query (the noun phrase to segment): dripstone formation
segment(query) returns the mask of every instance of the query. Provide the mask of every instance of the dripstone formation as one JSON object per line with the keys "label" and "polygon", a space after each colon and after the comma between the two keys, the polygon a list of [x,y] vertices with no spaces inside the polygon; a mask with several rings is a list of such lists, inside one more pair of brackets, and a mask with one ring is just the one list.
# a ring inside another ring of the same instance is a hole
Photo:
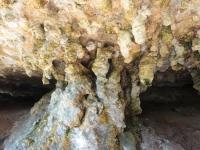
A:
{"label": "dripstone formation", "polygon": [[139,141],[138,134],[137,118],[136,115],[141,113],[140,101],[139,97],[140,93],[145,91],[151,85],[154,78],[154,74],[159,71],[164,72],[170,68],[175,71],[186,70],[190,73],[193,79],[195,89],[200,90],[200,72],[199,68],[200,58],[200,0],[16,0],[0,0],[0,76],[6,79],[9,74],[26,75],[30,77],[41,77],[44,84],[48,84],[51,79],[57,80],[56,89],[42,97],[38,103],[32,108],[26,119],[22,121],[13,129],[12,134],[5,143],[5,150],[102,150],[136,150]]}

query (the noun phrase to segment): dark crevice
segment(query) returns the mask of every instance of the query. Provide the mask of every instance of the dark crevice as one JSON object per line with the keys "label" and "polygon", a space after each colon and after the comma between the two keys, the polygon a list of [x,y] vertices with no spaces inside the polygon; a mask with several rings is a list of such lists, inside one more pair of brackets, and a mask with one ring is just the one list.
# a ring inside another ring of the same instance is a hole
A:
{"label": "dark crevice", "polygon": [[121,72],[120,77],[121,75],[120,80],[121,88],[124,90],[128,89],[126,88],[131,88],[131,77],[129,72],[127,68],[124,67]]}
{"label": "dark crevice", "polygon": [[109,67],[108,71],[106,75],[107,80],[110,76],[112,72],[113,68],[112,59],[108,59]]}
{"label": "dark crevice", "polygon": [[52,64],[54,69],[58,74],[65,75],[65,64],[64,60],[56,60],[58,59],[54,60],[53,59]]}
{"label": "dark crevice", "polygon": [[[200,112],[200,96],[197,91],[193,87],[193,83],[192,79],[190,75],[187,71],[183,70],[178,72],[174,72],[170,70],[166,72],[162,73],[160,72],[156,74],[152,86],[145,92],[140,95],[141,102],[141,106],[143,110],[142,114],[139,116],[142,127],[141,130],[141,143],[146,145],[151,150],[154,145],[153,149],[157,150],[168,141],[167,144],[172,143],[172,149],[180,149],[180,147],[185,150],[189,149],[194,150],[200,149],[200,118],[199,120]],[[162,141],[159,140],[162,139]]]}
{"label": "dark crevice", "polygon": [[10,76],[6,78],[0,78],[0,86],[1,84],[0,91],[0,149],[2,149],[4,139],[10,134],[9,132],[13,127],[16,121],[17,121],[28,113],[33,105],[39,100],[42,96],[51,91],[55,88],[55,84],[53,80],[50,85],[43,85],[41,81],[41,78],[37,77],[30,78],[26,76],[19,76],[15,75],[17,76]]}
{"label": "dark crevice", "polygon": [[164,72],[157,72],[154,77],[153,84],[152,82],[153,87],[164,87],[162,86],[171,87],[181,87],[185,86],[189,85],[187,86],[192,86],[193,84],[192,78],[189,71],[187,70],[174,71],[170,68]]}
{"label": "dark crevice", "polygon": [[150,107],[152,107],[149,105],[172,105],[176,106],[181,105],[189,105],[191,104],[200,102],[199,99],[200,97],[198,93],[193,87],[193,83],[192,78],[189,72],[185,70],[179,71],[180,72],[175,72],[170,69],[165,72],[158,72],[156,73],[151,87],[146,90],[145,92],[140,94],[141,103],[141,107],[142,107],[144,111]]}
{"label": "dark crevice", "polygon": [[10,96],[17,97],[33,97],[33,98],[42,96],[45,93],[52,90],[55,86],[55,81],[51,80],[49,85],[43,85],[41,78],[37,77],[32,77],[30,78],[26,76],[19,76],[15,75],[17,76],[7,76],[6,78],[0,77],[0,86],[1,84],[0,90],[0,94],[9,94]]}

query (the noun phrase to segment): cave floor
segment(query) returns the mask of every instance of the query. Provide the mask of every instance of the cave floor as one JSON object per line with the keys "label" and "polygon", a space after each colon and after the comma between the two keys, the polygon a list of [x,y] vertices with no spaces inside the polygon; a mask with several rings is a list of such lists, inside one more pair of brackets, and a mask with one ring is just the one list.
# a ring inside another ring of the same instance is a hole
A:
{"label": "cave floor", "polygon": [[161,104],[149,103],[144,106],[143,112],[141,116],[140,115],[141,121],[141,137],[142,141],[141,148],[143,150],[200,150],[200,103],[197,102],[189,104],[166,104],[168,103]]}

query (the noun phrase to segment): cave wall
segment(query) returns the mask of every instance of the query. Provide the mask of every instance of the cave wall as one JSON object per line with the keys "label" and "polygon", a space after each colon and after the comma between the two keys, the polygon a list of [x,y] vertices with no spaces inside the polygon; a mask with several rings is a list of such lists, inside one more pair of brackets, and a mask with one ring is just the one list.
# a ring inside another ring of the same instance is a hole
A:
{"label": "cave wall", "polygon": [[[119,136],[130,135],[123,132],[126,127],[124,120],[127,113],[133,117],[141,112],[139,94],[151,86],[155,72],[163,72],[170,68],[175,71],[186,70],[190,73],[193,79],[195,89],[199,90],[199,68],[200,52],[199,43],[200,33],[199,29],[200,21],[200,16],[199,12],[200,4],[199,0],[113,0],[23,0],[19,1],[9,0],[0,0],[0,75],[6,78],[10,73],[19,74],[25,74],[31,77],[37,76],[41,77],[44,84],[48,84],[51,79],[57,80],[57,87],[54,92],[48,94],[41,99],[31,110],[30,115],[21,128],[17,128],[6,144],[5,149],[72,149],[119,149],[127,146]],[[129,142],[127,147],[133,147],[134,143]],[[128,136],[129,139],[135,136]]]}

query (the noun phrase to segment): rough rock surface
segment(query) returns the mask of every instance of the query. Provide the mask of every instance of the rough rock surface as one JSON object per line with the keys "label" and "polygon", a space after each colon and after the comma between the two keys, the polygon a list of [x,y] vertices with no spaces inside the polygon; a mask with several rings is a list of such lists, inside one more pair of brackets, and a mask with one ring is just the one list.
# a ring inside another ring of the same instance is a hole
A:
{"label": "rough rock surface", "polygon": [[47,85],[52,78],[57,79],[57,88],[53,92],[46,95],[33,107],[29,117],[13,134],[8,140],[5,145],[5,149],[9,150],[38,149],[112,149],[116,150],[125,147],[122,143],[126,143],[124,138],[133,138],[128,134],[123,134],[125,127],[125,114],[134,115],[141,113],[139,94],[144,91],[151,85],[154,78],[154,74],[158,71],[166,71],[169,67],[176,71],[183,70],[187,70],[192,76],[194,83],[194,88],[200,91],[199,64],[200,60],[199,47],[200,32],[199,28],[200,24],[200,0],[194,0],[94,0],[23,0],[19,1],[9,0],[0,0],[0,53],[1,75],[5,76],[11,72],[25,73],[29,76],[40,76],[42,73],[42,82]]}

